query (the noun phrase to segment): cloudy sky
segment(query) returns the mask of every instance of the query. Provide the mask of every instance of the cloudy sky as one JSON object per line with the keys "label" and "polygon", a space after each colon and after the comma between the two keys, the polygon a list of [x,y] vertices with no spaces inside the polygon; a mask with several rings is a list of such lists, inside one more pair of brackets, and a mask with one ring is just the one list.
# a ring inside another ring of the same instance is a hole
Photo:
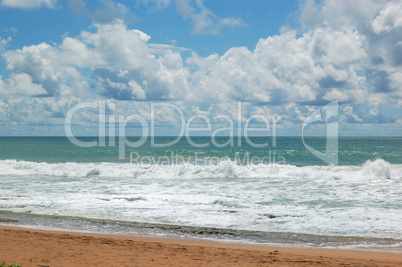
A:
{"label": "cloudy sky", "polygon": [[[338,117],[340,135],[402,135],[402,1],[347,0],[305,1],[221,0],[139,0],[135,1],[111,0],[0,0],[0,135],[64,135],[65,118],[71,108],[80,103],[98,103],[105,100],[108,105],[106,109],[107,116],[124,117],[135,114],[156,123],[156,134],[173,135],[180,125],[177,109],[163,105],[169,103],[179,108],[187,119],[198,115],[192,124],[201,124],[208,117],[216,128],[229,123],[226,116],[244,124],[253,114],[269,118],[280,116],[277,135],[300,135],[303,122],[315,110],[335,100],[339,102]],[[73,118],[73,132],[78,135],[96,135],[98,130],[97,110],[88,108],[77,111]],[[140,134],[138,124],[133,121],[128,127],[130,134]],[[151,113],[152,103],[162,104]],[[257,125],[263,122],[256,117],[252,123]],[[325,128],[322,123],[316,125],[318,131]],[[236,113],[241,102],[241,117]]]}

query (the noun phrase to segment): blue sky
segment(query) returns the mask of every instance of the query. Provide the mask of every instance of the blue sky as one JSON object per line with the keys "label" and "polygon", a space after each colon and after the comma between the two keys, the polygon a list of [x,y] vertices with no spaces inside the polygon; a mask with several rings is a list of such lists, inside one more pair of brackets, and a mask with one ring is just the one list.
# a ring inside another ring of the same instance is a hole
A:
{"label": "blue sky", "polygon": [[[294,0],[278,1],[237,1],[204,1],[203,5],[209,8],[217,16],[222,18],[231,17],[240,19],[241,23],[237,26],[229,26],[223,27],[215,33],[192,33],[193,27],[191,21],[187,21],[176,12],[176,5],[171,3],[164,8],[160,7],[153,1],[117,1],[113,4],[109,1],[63,1],[55,2],[55,8],[16,8],[3,6],[0,10],[1,14],[2,38],[13,36],[13,41],[9,47],[20,48],[24,46],[36,45],[42,42],[51,43],[60,43],[65,35],[78,36],[82,30],[90,30],[95,20],[89,15],[72,7],[83,2],[87,13],[94,13],[100,10],[105,11],[103,15],[105,21],[111,22],[119,17],[123,19],[128,27],[138,29],[151,36],[151,42],[156,43],[174,44],[180,46],[189,48],[204,56],[214,53],[223,54],[233,46],[245,46],[253,50],[259,38],[264,38],[278,33],[282,25],[291,23],[295,19],[291,15],[298,10],[299,2]],[[114,14],[110,6],[118,3],[124,5],[127,9],[127,14]]]}
{"label": "blue sky", "polygon": [[[177,112],[168,104],[151,114],[153,103],[172,104],[179,108],[187,120],[195,116],[192,128],[206,123],[200,116],[208,117],[213,125],[211,130],[228,125],[228,120],[218,116],[228,116],[235,123],[245,124],[249,118],[254,127],[265,127],[263,116],[270,122],[271,118],[280,116],[277,135],[300,135],[303,124],[312,112],[333,101],[338,101],[339,135],[402,135],[402,5],[400,1],[357,1],[335,0],[277,1],[150,0],[127,1],[109,0],[90,1],[78,0],[0,0],[0,135],[65,135],[65,120],[69,110],[79,103],[112,103],[117,108],[107,111],[108,116],[129,116],[135,114],[156,125],[157,133],[163,135],[175,134],[181,126]],[[99,127],[97,110],[87,108],[74,113],[73,132],[80,135],[97,135]],[[127,133],[136,135],[142,132],[137,120],[127,124]],[[322,135],[325,131],[325,124],[317,123],[308,127],[311,134]],[[238,102],[242,103],[241,119],[236,112]]]}

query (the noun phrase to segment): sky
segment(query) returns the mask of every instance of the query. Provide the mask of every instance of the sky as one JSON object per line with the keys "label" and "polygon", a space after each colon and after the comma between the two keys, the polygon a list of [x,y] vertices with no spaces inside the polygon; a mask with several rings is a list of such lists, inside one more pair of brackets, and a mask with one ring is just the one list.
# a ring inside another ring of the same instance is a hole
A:
{"label": "sky", "polygon": [[[338,114],[331,119],[338,123],[339,136],[402,136],[402,1],[362,0],[302,0],[298,1],[230,0],[139,0],[135,1],[103,0],[0,0],[0,136],[60,136],[66,134],[66,118],[71,117],[68,126],[74,135],[99,135],[101,127],[113,128],[131,135],[149,134],[162,135],[176,135],[185,128],[192,128],[192,134],[207,135],[212,133],[227,134],[237,125],[267,129],[262,134],[273,134],[273,125],[275,120],[276,135],[301,135],[303,130],[310,135],[325,135],[327,128],[324,107],[332,102],[338,105]],[[210,122],[212,126],[208,129],[206,122]]]}

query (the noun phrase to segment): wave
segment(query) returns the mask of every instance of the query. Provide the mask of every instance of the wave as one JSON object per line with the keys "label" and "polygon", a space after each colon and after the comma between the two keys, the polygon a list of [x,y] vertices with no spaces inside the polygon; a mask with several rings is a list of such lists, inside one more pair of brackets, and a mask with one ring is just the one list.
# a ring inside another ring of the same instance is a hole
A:
{"label": "wave", "polygon": [[136,178],[184,178],[188,179],[205,178],[235,178],[272,179],[276,178],[307,179],[360,180],[387,179],[402,180],[402,164],[392,164],[382,159],[377,159],[372,161],[368,160],[363,164],[359,166],[306,166],[300,167],[292,165],[270,164],[256,164],[240,165],[235,162],[229,160],[218,164],[196,164],[183,162],[176,164],[149,164],[113,163],[78,163],[74,162],[58,163],[37,162],[12,160],[0,160],[0,176],[27,176],[25,177],[36,176],[69,177],[83,178],[88,177]]}

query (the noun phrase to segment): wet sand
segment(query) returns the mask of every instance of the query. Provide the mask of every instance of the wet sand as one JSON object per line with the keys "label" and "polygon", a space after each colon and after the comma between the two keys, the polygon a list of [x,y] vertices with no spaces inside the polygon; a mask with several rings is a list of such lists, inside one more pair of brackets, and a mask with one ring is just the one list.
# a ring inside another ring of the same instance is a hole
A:
{"label": "wet sand", "polygon": [[280,248],[250,245],[231,244],[214,242],[174,239],[152,238],[65,232],[37,230],[0,226],[0,263],[21,265],[25,267],[32,266],[50,267],[69,266],[272,266],[402,266],[402,254],[346,250],[312,249]]}

